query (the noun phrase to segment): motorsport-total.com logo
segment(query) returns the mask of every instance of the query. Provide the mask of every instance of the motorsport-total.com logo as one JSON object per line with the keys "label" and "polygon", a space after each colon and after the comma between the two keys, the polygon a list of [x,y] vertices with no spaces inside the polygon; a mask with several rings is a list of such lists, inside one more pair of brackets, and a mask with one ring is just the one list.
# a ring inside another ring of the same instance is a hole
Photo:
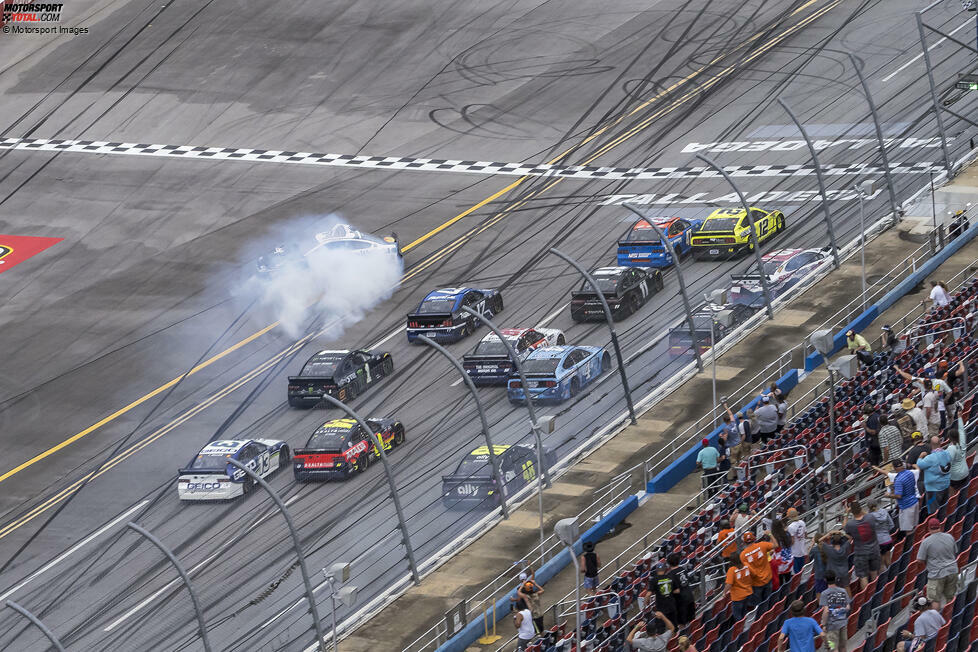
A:
{"label": "motorsport-total.com logo", "polygon": [[67,27],[59,24],[62,18],[63,3],[37,3],[29,2],[13,3],[4,3],[1,23],[3,34],[67,34],[72,35],[87,34],[89,30],[85,27]]}

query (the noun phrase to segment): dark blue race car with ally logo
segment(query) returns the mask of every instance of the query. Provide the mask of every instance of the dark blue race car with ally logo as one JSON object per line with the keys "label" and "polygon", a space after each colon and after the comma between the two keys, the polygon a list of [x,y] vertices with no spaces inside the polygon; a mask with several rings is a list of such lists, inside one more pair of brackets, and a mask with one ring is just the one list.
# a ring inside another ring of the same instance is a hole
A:
{"label": "dark blue race car with ally logo", "polygon": [[[490,509],[500,505],[500,495],[510,496],[536,481],[538,461],[535,447],[526,445],[494,445],[493,452],[499,466],[500,475],[505,486],[501,489],[497,484],[491,468],[488,446],[477,447],[463,458],[453,474],[442,476],[442,503],[449,508],[474,508]],[[551,469],[556,464],[556,454],[544,446],[542,459],[545,471]]]}
{"label": "dark blue race car with ally logo", "polygon": [[[611,356],[603,347],[591,346],[554,346],[534,350],[522,364],[531,395],[534,401],[558,403],[573,397],[611,367]],[[513,374],[507,385],[507,395],[511,403],[522,404],[526,400],[524,389],[518,375]]]}
{"label": "dark blue race car with ally logo", "polygon": [[496,289],[481,289],[465,287],[439,289],[431,292],[422,300],[416,310],[407,316],[407,340],[412,343],[420,334],[439,342],[456,342],[473,333],[479,324],[477,319],[461,310],[464,305],[481,315],[491,318],[503,310],[503,297]]}

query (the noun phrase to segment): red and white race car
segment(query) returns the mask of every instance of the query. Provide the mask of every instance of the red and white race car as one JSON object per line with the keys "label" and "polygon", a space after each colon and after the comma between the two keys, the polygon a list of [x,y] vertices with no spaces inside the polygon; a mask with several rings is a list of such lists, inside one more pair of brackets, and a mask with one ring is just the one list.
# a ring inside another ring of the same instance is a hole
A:
{"label": "red and white race car", "polygon": [[[827,247],[819,249],[782,249],[773,251],[762,256],[762,268],[774,298],[790,289],[809,273],[831,258],[831,249]],[[758,307],[763,304],[763,294],[760,275],[755,272],[751,274],[731,275],[732,283],[729,299],[731,303]]]}
{"label": "red and white race car", "polygon": [[[515,367],[509,357],[506,347],[495,334],[491,333],[483,338],[472,352],[463,356],[463,365],[466,372],[476,385],[505,385],[511,374],[515,373]],[[500,330],[522,361],[535,349],[551,346],[564,345],[566,341],[563,332],[557,329],[539,328],[509,328]]]}

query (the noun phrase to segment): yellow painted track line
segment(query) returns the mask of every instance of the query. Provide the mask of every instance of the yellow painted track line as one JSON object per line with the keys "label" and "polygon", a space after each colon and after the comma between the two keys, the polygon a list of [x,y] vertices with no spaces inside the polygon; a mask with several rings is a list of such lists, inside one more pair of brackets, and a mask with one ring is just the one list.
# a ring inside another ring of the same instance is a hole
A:
{"label": "yellow painted track line", "polygon": [[[24,525],[66,498],[87,480],[98,477],[177,427],[272,366],[283,357],[320,333],[306,336],[261,365],[234,381],[108,462],[99,471],[89,473],[34,508],[24,516],[0,528],[0,539]],[[770,40],[741,62],[728,66],[702,85],[684,94],[668,106],[656,112],[600,148],[581,164],[587,165],[648,127],[655,120],[674,111],[702,91],[716,84],[744,63],[754,60],[800,29],[840,4],[842,0],[833,1]],[[185,374],[166,383],[76,434],[1,475],[1,482],[44,459],[87,435],[178,383],[183,377],[192,375],[258,338],[278,326],[276,321],[195,367]],[[405,275],[404,280],[409,280],[456,251],[470,239],[490,228],[531,199],[549,190],[565,179],[557,178],[519,199],[475,229],[444,246]],[[554,163],[661,98],[666,94],[695,78],[729,53],[716,58],[616,120],[596,131],[581,142],[563,152],[549,162]],[[522,177],[447,221],[402,248],[406,252],[525,182],[529,177]],[[764,34],[760,32],[749,38],[732,52],[760,38]],[[790,14],[794,15],[820,0],[810,0]]]}

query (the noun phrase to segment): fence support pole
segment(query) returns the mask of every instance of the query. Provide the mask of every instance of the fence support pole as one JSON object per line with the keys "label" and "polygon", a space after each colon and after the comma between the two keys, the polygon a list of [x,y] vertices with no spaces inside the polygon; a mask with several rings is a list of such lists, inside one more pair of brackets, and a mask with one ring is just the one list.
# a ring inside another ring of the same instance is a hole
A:
{"label": "fence support pole", "polygon": [[778,102],[797,126],[805,141],[812,157],[821,196],[821,203],[833,258],[834,267],[838,269],[840,265],[836,240],[828,201],[827,190],[825,185],[821,167],[815,147],[802,123],[786,103],[779,97]]}
{"label": "fence support pole", "polygon": [[127,527],[138,533],[159,549],[168,559],[177,571],[186,587],[197,617],[200,636],[205,652],[211,652],[211,648],[207,634],[206,623],[195,591],[193,587],[188,574],[183,566],[172,552],[162,541],[145,529],[133,522],[128,522]]}
{"label": "fence support pole", "polygon": [[65,649],[58,639],[48,627],[28,610],[17,603],[13,601],[8,600],[5,605],[17,612],[26,618],[40,630],[50,642],[52,646],[59,652],[65,652]]}
{"label": "fence support pole", "polygon": [[310,579],[299,537],[293,521],[289,512],[279,496],[263,478],[245,464],[235,459],[229,457],[226,461],[243,472],[264,489],[275,503],[285,520],[293,541],[294,548],[297,556],[304,585],[310,613],[312,617],[317,639],[317,644],[321,652],[326,652],[325,641]]}
{"label": "fence support pole", "polygon": [[917,11],[915,15],[926,68],[935,116],[939,131],[943,156],[945,164],[947,179],[951,180],[953,177],[952,165],[947,143],[947,137],[933,73],[932,63],[927,45],[922,16],[922,12]]}
{"label": "fence support pole", "polygon": [[387,478],[400,528],[413,580],[416,586],[420,584],[420,577],[405,517],[403,512],[399,495],[390,465],[380,438],[373,431],[362,417],[345,404],[332,396],[324,393],[323,400],[346,413],[351,418],[355,419],[358,423],[371,438],[380,455],[381,460]]}
{"label": "fence support pole", "polygon": [[576,269],[592,288],[602,304],[606,322],[610,332],[612,345],[614,349],[631,422],[634,426],[637,422],[635,410],[628,382],[625,365],[619,344],[610,309],[606,299],[592,275],[585,270],[582,266],[569,256],[554,248],[550,248],[548,252],[559,257]]}
{"label": "fence support pole", "polygon": [[848,54],[858,78],[862,86],[872,116],[887,185],[891,210],[894,217],[894,224],[898,222],[901,212],[896,197],[894,181],[889,163],[880,120],[875,102],[872,96],[867,82],[863,74],[858,61],[851,51]]}
{"label": "fence support pole", "polygon": [[483,406],[473,381],[465,371],[463,365],[442,346],[425,336],[420,334],[417,339],[432,348],[446,357],[461,375],[474,401],[478,411],[488,451],[490,465],[492,470],[493,477],[499,489],[500,501],[503,518],[508,519],[509,515],[505,484],[502,477],[498,461],[495,454],[488,423]]}
{"label": "fence support pole", "polygon": [[743,193],[726,171],[711,159],[698,153],[696,157],[720,173],[734,190],[738,196],[745,211],[750,227],[750,238],[765,299],[767,313],[769,318],[773,319],[772,299],[767,276],[764,271],[756,228],[749,205]]}

